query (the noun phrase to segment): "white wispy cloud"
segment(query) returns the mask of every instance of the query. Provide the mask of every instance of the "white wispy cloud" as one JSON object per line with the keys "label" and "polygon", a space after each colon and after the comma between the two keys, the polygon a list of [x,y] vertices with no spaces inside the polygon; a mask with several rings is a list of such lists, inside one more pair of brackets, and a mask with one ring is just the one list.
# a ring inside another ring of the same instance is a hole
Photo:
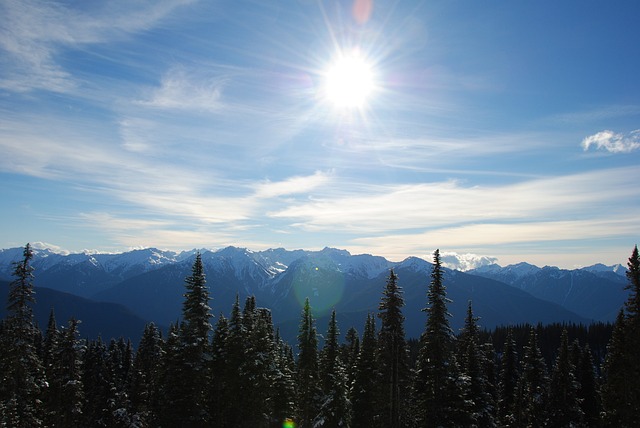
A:
{"label": "white wispy cloud", "polygon": [[3,70],[0,74],[0,88],[13,91],[28,91],[34,89],[43,89],[56,92],[67,92],[77,87],[76,79],[62,66],[58,58],[62,50],[115,39],[120,39],[127,34],[147,30],[155,25],[177,7],[192,2],[187,0],[169,0],[154,2],[138,2],[116,1],[90,6],[99,9],[85,12],[68,7],[61,3],[29,0],[7,0],[0,5],[0,14],[4,17],[0,26],[0,49],[5,53],[4,58],[0,60]]}
{"label": "white wispy cloud", "polygon": [[291,195],[295,194],[306,193],[311,191],[330,182],[331,178],[330,174],[320,171],[316,171],[313,175],[307,176],[297,176],[291,177],[285,180],[273,182],[271,181],[265,181],[257,184],[255,190],[255,196],[262,198],[271,198],[279,196]]}
{"label": "white wispy cloud", "polygon": [[166,109],[193,110],[217,111],[224,107],[221,97],[222,92],[226,79],[222,77],[208,76],[203,76],[193,72],[189,73],[184,67],[175,67],[167,72],[163,77],[159,88],[155,89],[147,100],[140,101],[140,104],[150,107]]}
{"label": "white wispy cloud", "polygon": [[640,149],[640,130],[635,130],[626,134],[622,133],[617,133],[610,130],[605,130],[584,138],[581,144],[584,151],[587,151],[593,147],[597,150],[602,150],[613,153],[628,153]]}
{"label": "white wispy cloud", "polygon": [[547,217],[576,215],[586,209],[594,211],[593,207],[598,206],[605,210],[612,210],[611,204],[627,198],[640,199],[640,190],[630,176],[638,176],[638,167],[629,167],[563,176],[530,180],[512,184],[488,186],[467,186],[457,181],[379,186],[351,186],[337,189],[333,188],[334,193],[317,195],[311,200],[296,202],[270,214],[274,217],[296,219],[300,228],[307,230],[340,230],[377,232],[395,230],[436,227],[447,225],[496,220],[521,220],[537,216]]}

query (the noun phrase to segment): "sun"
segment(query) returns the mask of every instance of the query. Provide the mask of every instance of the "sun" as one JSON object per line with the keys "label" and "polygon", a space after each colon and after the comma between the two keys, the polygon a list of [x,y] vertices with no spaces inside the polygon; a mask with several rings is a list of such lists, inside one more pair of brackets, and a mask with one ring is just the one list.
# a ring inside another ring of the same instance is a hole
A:
{"label": "sun", "polygon": [[375,81],[374,68],[368,60],[357,52],[352,52],[340,55],[327,68],[324,74],[324,98],[329,104],[338,109],[361,109],[365,107],[375,91]]}

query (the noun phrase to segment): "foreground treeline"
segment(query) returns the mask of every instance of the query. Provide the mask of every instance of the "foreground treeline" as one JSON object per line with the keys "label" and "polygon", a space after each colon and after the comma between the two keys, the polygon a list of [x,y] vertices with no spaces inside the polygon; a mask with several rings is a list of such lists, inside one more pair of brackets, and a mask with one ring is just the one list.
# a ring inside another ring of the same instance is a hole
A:
{"label": "foreground treeline", "polygon": [[[435,251],[430,281],[425,277],[425,330],[418,341],[408,341],[404,335],[403,294],[396,275],[391,270],[376,313],[368,316],[361,335],[351,327],[341,341],[334,311],[327,327],[319,335],[308,299],[302,311],[296,349],[279,338],[268,309],[258,307],[253,297],[233,305],[229,318],[218,316],[213,326],[208,303],[210,299],[200,255],[196,256],[191,275],[184,280],[186,289],[181,321],[171,326],[165,338],[154,324],[148,325],[136,350],[124,339],[109,342],[80,340],[78,320],[69,320],[67,327],[58,327],[53,312],[44,334],[35,326],[30,304],[34,303],[30,246],[26,245],[22,262],[16,263],[9,293],[8,315],[0,327],[0,427],[300,427],[640,427],[640,260],[636,246],[628,263],[630,297],[616,321],[606,354],[588,345],[601,340],[605,325],[591,330],[580,326],[560,326],[498,329],[491,335],[480,330],[470,301],[463,330],[456,336],[450,327],[445,286],[439,252]],[[541,337],[544,344],[554,340],[558,345],[546,359],[540,347]]]}

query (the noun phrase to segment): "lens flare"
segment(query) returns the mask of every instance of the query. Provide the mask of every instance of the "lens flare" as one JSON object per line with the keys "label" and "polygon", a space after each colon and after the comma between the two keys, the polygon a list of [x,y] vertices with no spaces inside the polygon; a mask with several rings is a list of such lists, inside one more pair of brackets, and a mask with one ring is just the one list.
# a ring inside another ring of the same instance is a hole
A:
{"label": "lens flare", "polygon": [[344,274],[335,270],[323,268],[322,266],[307,266],[298,270],[296,274],[292,279],[292,288],[297,301],[302,308],[307,297],[308,298],[315,314],[319,316],[324,315],[341,300],[344,290],[345,285]]}
{"label": "lens flare", "polygon": [[295,428],[296,425],[292,419],[287,418],[287,419],[284,420],[282,427],[285,428]]}

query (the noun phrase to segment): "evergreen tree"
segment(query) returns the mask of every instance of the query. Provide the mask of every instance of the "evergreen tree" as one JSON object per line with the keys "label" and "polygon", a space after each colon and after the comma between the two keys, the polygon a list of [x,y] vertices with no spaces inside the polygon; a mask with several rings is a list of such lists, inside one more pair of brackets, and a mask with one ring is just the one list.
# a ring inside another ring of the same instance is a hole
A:
{"label": "evergreen tree", "polygon": [[227,358],[226,363],[226,371],[222,382],[227,386],[227,390],[225,394],[223,406],[225,415],[223,419],[228,422],[227,427],[242,426],[243,414],[246,407],[245,403],[250,385],[245,384],[245,378],[242,372],[247,352],[248,343],[246,327],[239,301],[239,297],[237,294],[235,301],[232,307],[231,315],[229,321],[229,329],[226,353]]}
{"label": "evergreen tree", "polygon": [[616,321],[614,331],[608,349],[605,365],[605,384],[602,391],[602,401],[605,413],[605,422],[607,426],[616,426],[631,427],[640,426],[640,354],[638,350],[640,346],[640,256],[636,245],[628,261],[626,274],[628,281],[626,288],[629,292],[629,296],[625,304],[625,313],[621,312]]}
{"label": "evergreen tree", "polygon": [[275,342],[277,351],[275,363],[277,368],[276,375],[273,381],[272,413],[274,421],[273,427],[282,427],[285,420],[292,418],[295,412],[296,404],[295,363],[291,346],[287,344],[276,334]]}
{"label": "evergreen tree", "polygon": [[34,269],[31,265],[33,254],[30,244],[26,244],[23,253],[23,260],[14,263],[13,275],[15,279],[10,284],[7,309],[8,314],[4,324],[4,333],[1,345],[3,354],[0,360],[0,372],[3,378],[0,387],[0,400],[4,405],[7,418],[4,422],[16,427],[37,427],[42,425],[42,417],[41,394],[46,385],[45,375],[41,360],[35,346],[35,338],[41,334],[34,324],[32,306],[35,302],[33,286]]}
{"label": "evergreen tree", "polygon": [[56,427],[72,427],[80,425],[82,418],[82,412],[84,401],[84,390],[82,379],[81,363],[84,350],[84,344],[78,337],[78,325],[79,321],[72,318],[68,324],[68,328],[63,331],[58,345],[53,350],[52,376],[49,380],[48,407],[47,426]]}
{"label": "evergreen tree", "polygon": [[629,340],[626,328],[627,320],[624,315],[622,308],[617,317],[609,344],[604,366],[604,373],[605,381],[602,387],[601,396],[604,413],[603,422],[606,427],[634,427],[639,425],[634,422],[640,422],[635,419],[639,416],[634,411],[635,403],[630,401],[634,394],[634,390],[638,388],[637,384],[630,383],[627,377],[633,369],[631,366],[633,358],[630,354]]}
{"label": "evergreen tree", "polygon": [[273,415],[273,395],[278,392],[274,390],[274,382],[278,376],[276,363],[277,355],[277,349],[275,343],[273,326],[270,309],[262,308],[257,308],[254,303],[251,315],[254,321],[253,326],[248,329],[248,336],[246,354],[240,374],[240,382],[247,385],[246,390],[246,397],[247,401],[244,413],[244,423],[249,426],[266,427],[272,422],[276,423],[281,421],[272,421]]}
{"label": "evergreen tree", "polygon": [[402,313],[402,308],[404,304],[401,287],[397,284],[398,278],[395,272],[391,270],[385,286],[381,300],[378,307],[378,316],[381,320],[381,326],[378,335],[378,372],[380,380],[380,394],[378,398],[377,407],[380,413],[380,421],[385,427],[394,428],[405,426],[409,411],[407,402],[410,383],[407,345],[405,337],[404,324],[405,317]]}
{"label": "evergreen tree", "polygon": [[339,331],[336,319],[336,313],[333,309],[325,339],[325,343],[321,354],[320,365],[320,369],[323,394],[319,413],[314,420],[313,427],[348,427],[350,424],[350,412],[351,404],[348,398],[347,378],[345,370],[340,354],[340,350],[338,341]]}
{"label": "evergreen tree", "polygon": [[489,363],[482,349],[479,344],[479,328],[477,324],[478,319],[473,315],[472,304],[469,302],[465,324],[458,341],[459,348],[461,351],[461,365],[462,373],[466,376],[468,384],[468,389],[467,398],[469,402],[472,422],[475,426],[488,428],[496,426],[494,418],[494,410],[495,404],[492,396],[490,390],[493,386],[489,383],[487,367]]}
{"label": "evergreen tree", "polygon": [[580,358],[578,363],[577,378],[579,385],[578,397],[581,403],[581,408],[584,415],[585,424],[590,427],[598,427],[600,423],[601,404],[599,398],[595,367],[593,357],[589,346],[585,344],[581,351]]}
{"label": "evergreen tree", "polygon": [[223,314],[219,314],[213,335],[211,348],[210,375],[208,405],[211,421],[216,423],[216,426],[223,427],[229,426],[226,418],[226,414],[228,382],[232,380],[228,366],[228,357],[229,321]]}
{"label": "evergreen tree", "polygon": [[359,353],[360,345],[360,341],[357,330],[353,327],[350,327],[345,335],[345,343],[341,347],[341,354],[347,374],[347,384],[351,385],[353,381],[355,373],[355,364]]}
{"label": "evergreen tree", "polygon": [[543,426],[546,419],[546,411],[548,380],[546,365],[538,344],[537,334],[533,328],[530,329],[528,344],[524,348],[524,353],[522,361],[522,371],[517,388],[517,395],[514,414],[516,426],[531,427]]}
{"label": "evergreen tree", "polygon": [[153,322],[146,325],[135,356],[132,369],[130,392],[132,410],[143,426],[157,426],[158,422],[156,416],[159,410],[159,396],[161,392],[159,388],[160,376],[160,369],[164,355],[162,335],[160,331]]}
{"label": "evergreen tree", "polygon": [[108,351],[106,346],[99,336],[95,341],[89,342],[86,349],[82,363],[82,380],[85,396],[84,406],[82,411],[84,423],[83,425],[89,427],[103,427],[110,426],[111,420],[111,412],[110,405],[113,401],[113,391],[116,387],[113,383],[113,376],[107,363]]}
{"label": "evergreen tree", "polygon": [[208,376],[207,372],[210,355],[209,344],[209,334],[211,330],[210,318],[209,295],[201,255],[197,252],[191,275],[185,278],[185,291],[182,311],[183,319],[178,332],[178,341],[176,349],[167,352],[174,352],[172,364],[180,367],[169,368],[180,374],[180,378],[174,378],[176,389],[172,399],[174,406],[179,409],[173,417],[177,419],[178,426],[199,427],[208,425],[207,402]]}
{"label": "evergreen tree", "polygon": [[515,427],[515,410],[517,385],[519,380],[518,361],[518,356],[512,328],[510,328],[507,333],[500,364],[500,368],[498,389],[498,419],[502,426],[507,427]]}
{"label": "evergreen tree", "polygon": [[299,419],[298,428],[308,428],[312,426],[312,422],[318,413],[320,400],[322,393],[319,382],[318,353],[318,342],[316,330],[308,297],[303,308],[298,337],[298,347],[299,351],[298,355],[297,368],[299,415]]}
{"label": "evergreen tree", "polygon": [[352,428],[367,428],[375,426],[376,421],[377,409],[375,405],[376,378],[375,374],[378,372],[376,363],[377,359],[376,352],[377,352],[375,319],[373,315],[368,314],[364,330],[360,350],[355,364],[354,379],[351,387],[352,417]]}
{"label": "evergreen tree", "polygon": [[550,382],[548,415],[547,426],[560,428],[582,426],[583,416],[578,395],[578,384],[574,375],[575,369],[571,361],[568,342],[568,334],[565,328],[562,333],[560,346],[558,350],[558,354],[553,369]]}
{"label": "evergreen tree", "polygon": [[467,415],[467,405],[464,398],[464,382],[461,378],[454,352],[454,336],[448,320],[446,289],[443,283],[443,270],[438,249],[434,253],[434,261],[428,293],[428,307],[424,310],[428,315],[425,329],[420,338],[420,348],[417,362],[415,391],[417,404],[417,420],[420,427],[445,427],[468,426],[471,422]]}

